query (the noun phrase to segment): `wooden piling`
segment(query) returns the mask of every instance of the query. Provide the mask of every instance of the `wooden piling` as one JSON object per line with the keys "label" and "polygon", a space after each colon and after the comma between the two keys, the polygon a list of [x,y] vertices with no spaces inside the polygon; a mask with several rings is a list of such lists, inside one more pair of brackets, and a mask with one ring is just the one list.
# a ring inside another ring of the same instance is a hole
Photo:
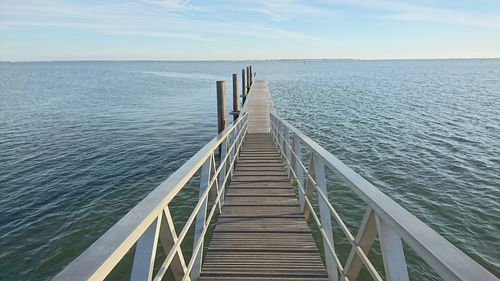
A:
{"label": "wooden piling", "polygon": [[252,67],[253,66],[249,65],[250,79],[249,83],[250,85],[251,87],[253,83],[253,74]]}
{"label": "wooden piling", "polygon": [[233,94],[233,121],[234,121],[238,118],[239,114],[239,103],[238,84],[238,76],[237,74],[233,74],[232,76]]}
{"label": "wooden piling", "polygon": [[217,103],[218,125],[218,133],[219,133],[225,129],[227,123],[226,110],[226,82],[224,81],[218,81],[216,82],[217,90]]}
{"label": "wooden piling", "polygon": [[247,66],[246,69],[246,79],[247,95],[250,89],[250,75],[249,66]]}
{"label": "wooden piling", "polygon": [[241,83],[242,93],[242,106],[245,103],[247,94],[246,87],[246,74],[245,69],[242,69],[242,73],[241,77],[242,79]]}

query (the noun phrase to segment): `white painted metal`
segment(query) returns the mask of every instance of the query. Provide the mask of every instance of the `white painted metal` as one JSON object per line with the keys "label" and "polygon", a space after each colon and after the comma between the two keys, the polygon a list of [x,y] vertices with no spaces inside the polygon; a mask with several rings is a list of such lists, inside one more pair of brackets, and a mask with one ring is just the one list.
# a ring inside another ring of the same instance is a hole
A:
{"label": "white painted metal", "polygon": [[[202,233],[206,225],[206,215],[208,202],[207,198],[201,199],[202,196],[209,187],[210,180],[212,177],[213,171],[212,166],[213,160],[213,156],[206,160],[206,161],[202,167],[201,178],[200,176],[199,197],[202,201],[202,205],[200,209],[197,214],[196,219],[195,229],[193,241],[193,249],[199,240],[201,240],[203,245],[203,238]],[[202,261],[202,252],[199,252],[194,258],[194,269],[191,273],[191,279],[197,280],[201,271]],[[223,145],[227,142],[223,142]]]}
{"label": "white painted metal", "polygon": [[[384,234],[383,239],[389,244],[396,249],[384,247],[382,249],[384,255],[388,257],[398,256],[404,258],[398,250],[402,239],[429,265],[445,280],[500,280],[493,275],[417,218],[387,196],[315,142],[284,120],[279,117],[272,110],[271,119],[272,132],[280,149],[285,162],[291,163],[290,157],[286,157],[287,148],[292,150],[293,156],[299,158],[291,147],[286,148],[287,144],[283,142],[284,126],[290,131],[293,138],[298,138],[301,144],[311,153],[318,156],[324,161],[325,165],[363,200],[367,203],[369,211],[373,213],[383,224]],[[351,280],[348,276],[356,277],[359,270],[355,267],[360,267],[359,258],[374,280],[382,280],[377,272],[367,257],[368,252],[375,235],[376,231],[373,225],[373,218],[368,221],[366,227],[361,227],[356,239],[354,239],[326,196],[326,192],[322,192],[315,180],[314,169],[308,171],[302,162],[298,162],[291,171],[296,180],[299,171],[304,171],[308,181],[304,192],[307,194],[312,186],[319,195],[320,202],[327,202],[328,209],[334,218],[353,245],[353,250],[348,258],[346,270],[338,266],[344,280]],[[305,195],[305,203],[304,212],[307,218],[309,210],[317,224],[321,225],[310,204],[309,197]],[[396,264],[396,267],[400,274],[402,266]],[[324,251],[331,251],[330,244]],[[299,193],[302,187],[299,183]],[[322,232],[323,238],[327,236]],[[394,237],[400,237],[399,241]]]}
{"label": "white painted metal", "polygon": [[[164,251],[165,255],[168,255],[170,251],[177,241],[177,236],[174,224],[168,207],[167,205],[162,213],[162,218],[160,228],[159,238]],[[173,258],[170,268],[176,281],[180,281],[186,273],[187,271],[184,258],[181,249],[178,249]],[[153,281],[161,281],[168,268],[166,267],[161,267],[158,271]]]}
{"label": "white painted metal", "polygon": [[[320,213],[321,226],[324,231],[326,236],[323,237],[323,242],[325,245],[329,242],[332,246],[334,252],[335,252],[332,225],[331,220],[330,211],[327,206],[327,202],[321,199],[318,193],[318,202]],[[325,194],[327,194],[326,179],[324,167],[323,159],[315,155],[313,155],[314,166],[315,174],[314,178],[319,189]],[[328,274],[329,280],[334,281],[338,280],[337,264],[333,256],[333,254],[328,251],[325,251],[325,261]]]}
{"label": "white painted metal", "polygon": [[382,255],[383,257],[386,280],[391,281],[409,281],[405,258],[401,240],[400,236],[396,232],[392,230],[388,224],[387,224],[377,216],[375,216]]}
{"label": "white painted metal", "polygon": [[[374,280],[382,280],[367,256],[378,229],[386,274],[389,280],[408,280],[401,240],[405,242],[445,280],[498,280],[495,276],[482,267],[359,175],[301,132],[274,114],[274,108],[270,102],[271,112],[270,120],[271,128],[290,176],[297,182],[300,202],[305,214],[310,212],[324,240],[324,251],[330,278],[334,281],[339,271],[343,280],[354,280],[363,264]],[[247,115],[243,112],[233,125],[224,130],[144,199],[73,262],[54,278],[54,280],[103,280],[128,251],[137,243],[132,275],[134,280],[151,280],[156,248],[159,238],[166,256],[154,280],[161,280],[168,268],[173,270],[175,280],[195,280],[199,275],[203,245],[208,223],[223,204],[224,191],[234,169],[235,163],[248,129]],[[355,239],[329,201],[324,165],[352,189],[367,205],[367,211]],[[178,237],[168,207],[170,202],[201,167],[210,167],[209,177],[202,175],[199,199]],[[344,268],[340,262],[334,248],[331,223],[331,216],[352,244],[352,249]],[[192,257],[187,267],[182,254],[181,245],[195,219],[196,223]],[[314,155],[307,170],[302,161],[302,147]],[[214,151],[222,144],[226,153],[221,158],[219,166],[215,166]],[[310,200],[313,191],[317,193],[320,210],[320,218],[315,212]],[[212,207],[207,218],[207,202],[210,193],[213,199]]]}
{"label": "white painted metal", "polygon": [[[291,152],[290,143],[289,145],[290,141],[289,131],[287,127],[284,127],[284,136],[285,152],[284,152],[287,158],[290,159]],[[290,172],[291,168],[291,163],[286,163],[287,176],[290,178],[291,174]]]}
{"label": "white painted metal", "polygon": [[155,259],[159,232],[161,220],[161,214],[146,230],[141,236],[137,242],[132,269],[131,276],[131,281],[136,281],[151,280],[153,272],[154,263]]}
{"label": "white painted metal", "polygon": [[[368,267],[372,266],[371,263],[367,264],[364,259],[371,248],[373,242],[377,235],[377,228],[375,220],[375,216],[373,211],[369,206],[366,211],[357,234],[356,238],[354,242],[346,263],[345,270],[342,277],[346,277],[350,280],[356,280],[357,277],[362,267],[363,262]],[[370,269],[368,270],[372,275],[373,280],[382,280],[375,269]]]}
{"label": "white painted metal", "polygon": [[[316,185],[315,180],[315,173],[316,171],[314,167],[315,164],[314,159],[312,154],[311,154],[309,162],[309,170],[305,170],[308,177],[306,181],[306,184],[304,192],[305,196],[305,199],[311,200],[311,197],[313,192]],[[314,212],[314,209],[310,207],[306,206],[304,206],[303,212],[306,220],[309,220],[310,212]]]}
{"label": "white painted metal", "polygon": [[[213,155],[220,145],[228,139],[229,134],[234,133],[235,137],[227,145],[238,154],[248,129],[248,115],[243,113],[233,124],[225,129],[215,138],[205,146],[154,190],[60,273],[52,280],[103,280],[120,261],[131,248],[139,241],[134,275],[143,280],[151,280],[150,269],[150,256],[154,258],[154,252],[147,250],[157,247],[147,247],[141,245],[151,245],[151,232],[150,228],[164,212],[168,210],[168,204],[207,161],[214,163]],[[220,199],[229,174],[225,173],[224,181],[220,184],[222,190],[217,190],[219,185],[218,177],[227,161],[231,162],[230,169],[234,169],[235,157],[229,161],[226,156],[212,175],[208,184],[208,188],[201,195],[192,213],[186,222],[178,237],[176,237],[172,221],[164,220],[157,224],[156,230],[165,228],[160,235],[166,256],[154,280],[160,280],[170,267],[174,272],[174,276],[178,281],[181,274],[183,280],[189,280],[191,271],[186,268],[182,254],[181,245],[212,189],[216,191],[216,200],[212,205],[212,214],[220,207]],[[205,227],[196,245],[201,245],[207,228]],[[192,256],[190,269],[194,267],[196,260],[196,255]],[[148,275],[143,279],[144,272]],[[154,244],[159,239],[157,235]],[[211,168],[216,169],[213,163]],[[168,251],[164,248],[168,245]],[[163,240],[167,241],[164,245]]]}
{"label": "white painted metal", "polygon": [[[229,153],[230,153],[229,161],[231,162],[235,157],[235,148],[234,146],[230,149]],[[232,137],[231,135],[231,140],[233,143],[237,142],[237,136],[233,133]],[[229,175],[230,173],[230,178],[232,181],[233,177],[233,171],[231,168]],[[221,201],[223,201],[224,196],[221,196]]]}
{"label": "white painted metal", "polygon": [[[228,152],[228,146],[227,144],[229,140],[229,137],[227,140],[222,143],[221,148],[221,157],[220,155],[221,160],[226,159]],[[219,176],[218,182],[220,183],[225,181],[225,176],[227,168],[227,163],[223,163],[225,164],[220,166],[222,167],[220,175]],[[221,199],[222,202],[224,199],[224,196],[222,196]],[[219,186],[219,192],[221,188],[222,190],[222,186]],[[221,205],[223,205],[223,202],[222,203]]]}
{"label": "white painted metal", "polygon": [[[296,180],[298,184],[298,185],[303,186],[304,184],[304,171],[300,168],[302,157],[302,152],[300,140],[299,141],[298,137],[294,136],[293,139],[293,150],[294,158],[293,156],[294,162],[293,166],[296,172]],[[298,194],[299,202],[301,210],[303,210],[304,206],[304,198],[305,194],[303,192],[301,188],[298,189]]]}

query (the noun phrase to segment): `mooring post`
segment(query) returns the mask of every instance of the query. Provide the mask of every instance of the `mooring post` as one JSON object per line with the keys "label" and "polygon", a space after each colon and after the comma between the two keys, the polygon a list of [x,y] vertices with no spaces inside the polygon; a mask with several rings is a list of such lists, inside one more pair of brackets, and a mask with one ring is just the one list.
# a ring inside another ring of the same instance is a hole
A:
{"label": "mooring post", "polygon": [[246,74],[247,78],[246,80],[247,93],[248,95],[250,88],[250,73],[249,66],[246,67],[247,76]]}
{"label": "mooring post", "polygon": [[226,82],[224,81],[218,81],[216,82],[217,90],[217,103],[218,125],[218,133],[222,132],[225,128],[227,123],[227,119],[225,109],[226,111]]}
{"label": "mooring post", "polygon": [[234,121],[238,118],[239,114],[239,104],[238,85],[238,76],[237,74],[233,74],[232,76],[233,94],[233,109],[232,113],[233,117],[233,121]]}
{"label": "mooring post", "polygon": [[241,74],[242,82],[241,86],[242,90],[242,104],[243,106],[246,100],[247,91],[246,90],[246,74],[245,69],[242,69],[242,76]]}
{"label": "mooring post", "polygon": [[252,65],[249,65],[250,77],[250,84],[249,82],[250,86],[252,86],[253,82],[253,76]]}

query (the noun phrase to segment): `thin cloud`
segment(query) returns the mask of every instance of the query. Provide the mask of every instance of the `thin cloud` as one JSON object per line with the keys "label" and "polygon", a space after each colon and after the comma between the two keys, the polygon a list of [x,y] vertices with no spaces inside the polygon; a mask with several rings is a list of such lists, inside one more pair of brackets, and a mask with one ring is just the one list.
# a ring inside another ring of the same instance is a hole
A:
{"label": "thin cloud", "polygon": [[244,13],[250,16],[253,14],[258,14],[265,15],[270,21],[279,22],[289,21],[296,18],[313,17],[321,15],[326,15],[327,10],[310,4],[310,2],[306,2],[304,3],[298,0],[255,0],[251,2],[251,5],[248,5],[248,1],[242,0],[223,0],[219,1],[218,0],[216,5],[208,6],[202,6],[198,5],[197,8],[203,11],[220,13],[229,15],[236,13]]}
{"label": "thin cloud", "polygon": [[21,3],[15,2],[6,2],[6,7],[0,11],[0,29],[27,28],[78,29],[118,36],[165,38],[202,41],[214,41],[213,36],[219,34],[231,36],[267,38],[308,42],[323,42],[328,39],[309,35],[293,30],[289,30],[277,27],[270,24],[241,20],[237,21],[231,20],[219,20],[203,19],[184,12],[205,13],[203,7],[193,7],[189,1],[173,0],[143,0],[128,2],[119,5],[110,3],[100,4],[89,4],[69,2],[64,3],[54,0],[42,3],[33,1]]}
{"label": "thin cloud", "polygon": [[468,11],[419,5],[401,1],[373,0],[325,0],[329,3],[367,9],[385,11],[389,14],[375,16],[382,19],[402,21],[419,21],[436,22],[486,28],[500,28],[500,15],[482,14],[481,15]]}
{"label": "thin cloud", "polygon": [[253,5],[247,7],[248,8],[266,15],[270,17],[271,19],[279,21],[286,21],[298,16],[316,16],[324,13],[324,10],[307,4],[304,4],[294,0],[260,0],[258,1],[254,1]]}

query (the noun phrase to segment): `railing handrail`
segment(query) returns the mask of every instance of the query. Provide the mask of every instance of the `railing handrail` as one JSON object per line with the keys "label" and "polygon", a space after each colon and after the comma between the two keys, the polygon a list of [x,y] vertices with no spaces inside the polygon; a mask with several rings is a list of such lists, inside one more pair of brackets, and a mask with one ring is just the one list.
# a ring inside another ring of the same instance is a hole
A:
{"label": "railing handrail", "polygon": [[143,199],[123,217],[101,236],[88,248],[59,273],[53,280],[79,280],[104,279],[114,267],[134,245],[145,231],[155,220],[162,211],[165,206],[171,201],[202,166],[211,157],[213,153],[246,118],[246,114],[242,114],[239,118],[215,137]]}
{"label": "railing handrail", "polygon": [[498,280],[495,276],[480,265],[419,219],[389,197],[318,144],[299,130],[280,117],[275,113],[271,113],[272,119],[276,120],[286,127],[288,131],[299,138],[302,143],[309,147],[312,153],[324,160],[327,167],[339,177],[345,183],[384,221],[428,264],[445,280]]}

